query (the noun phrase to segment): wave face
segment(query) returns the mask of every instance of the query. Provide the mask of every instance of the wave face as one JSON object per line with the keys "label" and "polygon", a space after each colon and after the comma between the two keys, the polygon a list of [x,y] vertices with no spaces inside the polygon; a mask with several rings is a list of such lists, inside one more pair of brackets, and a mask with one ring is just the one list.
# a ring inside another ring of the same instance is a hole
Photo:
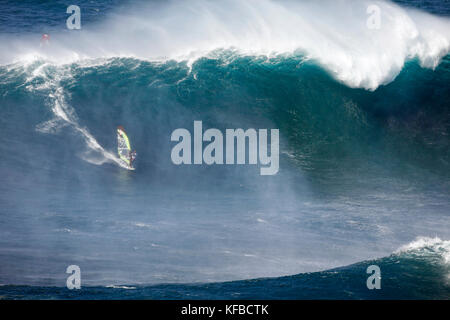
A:
{"label": "wave face", "polygon": [[[54,287],[0,286],[0,293],[4,299],[157,299],[219,299],[223,300],[244,299],[359,299],[450,299],[450,267],[449,263],[450,245],[449,241],[443,241],[438,238],[419,238],[387,257],[374,260],[361,262],[353,265],[330,270],[285,277],[206,284],[177,284],[146,286],[124,286],[88,287],[78,291],[69,291],[65,289]],[[380,290],[368,290],[366,286],[367,268],[372,265],[380,266],[382,280]]]}
{"label": "wave face", "polygon": [[[36,33],[35,29],[13,36],[2,33],[0,38],[13,44],[7,51],[1,49],[0,84],[0,232],[0,284],[13,285],[64,286],[68,264],[80,265],[85,286],[116,286],[102,289],[114,296],[121,285],[142,288],[136,295],[162,297],[144,285],[165,283],[218,282],[245,279],[303,274],[256,283],[270,287],[287,281],[304,285],[336,271],[323,271],[350,264],[336,274],[354,274],[367,265],[353,263],[384,257],[419,236],[449,239],[450,179],[450,58],[448,54],[448,19],[405,8],[389,2],[378,2],[387,15],[388,31],[354,33],[367,16],[350,15],[351,10],[365,13],[364,1],[329,2],[319,11],[315,2],[230,1],[225,4],[199,1],[186,4],[136,4],[137,8],[118,13],[106,5],[102,23],[86,24],[86,32],[71,34],[53,28],[50,46],[40,48],[30,40]],[[280,172],[275,176],[261,177],[256,166],[174,166],[170,159],[172,130],[193,127],[193,120],[202,120],[204,128],[280,128]],[[448,297],[446,284],[437,285],[445,271],[432,261],[403,253],[376,261],[390,270],[419,266],[414,297]],[[116,154],[116,126],[124,125],[138,154],[136,172],[121,169]],[[249,281],[233,282],[223,294],[199,286],[200,296],[228,297],[236,286],[247,286],[247,294],[258,291]],[[432,282],[437,291],[422,293],[420,279]],[[300,293],[279,289],[277,297],[302,297]],[[392,287],[385,297],[402,295]],[[340,286],[338,277],[323,285]],[[354,289],[354,297],[371,295]],[[329,297],[342,296],[330,287]],[[396,284],[409,275],[397,275]],[[181,286],[178,295],[189,288]],[[310,30],[298,34],[291,30]]]}

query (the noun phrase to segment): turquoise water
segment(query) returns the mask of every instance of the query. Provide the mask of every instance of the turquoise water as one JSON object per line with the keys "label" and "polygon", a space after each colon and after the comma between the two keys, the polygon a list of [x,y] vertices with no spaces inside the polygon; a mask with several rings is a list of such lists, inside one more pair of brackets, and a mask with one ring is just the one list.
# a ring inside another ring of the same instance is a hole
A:
{"label": "turquoise water", "polygon": [[[448,54],[448,6],[443,2],[415,2],[415,6],[435,14],[426,16],[398,7],[390,13],[408,15],[421,36],[417,39],[389,42],[393,35],[382,30],[369,42],[346,27],[360,24],[359,16],[342,24],[335,17],[352,12],[329,2],[330,10],[320,13],[312,6],[286,7],[297,14],[289,20],[307,29],[312,24],[308,17],[314,12],[324,25],[314,25],[315,32],[332,25],[336,33],[328,39],[329,29],[313,36],[282,33],[292,26],[271,19],[286,12],[266,1],[246,7],[234,1],[228,2],[248,24],[238,25],[222,16],[222,4],[210,5],[197,0],[188,11],[186,5],[111,1],[81,4],[84,28],[73,33],[65,29],[65,2],[25,1],[19,5],[7,1],[0,17],[2,46],[13,44],[0,54],[0,256],[0,294],[1,298],[126,299],[130,298],[171,299],[449,299],[450,138],[450,60]],[[280,132],[280,172],[274,176],[260,176],[258,166],[175,166],[170,159],[172,131],[178,128],[192,129],[194,120],[202,120],[204,128],[278,128]],[[124,126],[138,154],[135,172],[124,171],[113,159],[116,149],[115,130],[118,125]],[[82,273],[82,291],[65,289],[67,265],[79,265]],[[368,290],[366,268],[374,263],[382,269],[382,290]],[[378,41],[392,45],[385,57],[372,42]],[[51,34],[50,45],[38,45],[42,32]],[[427,26],[431,25],[441,38],[429,38]],[[158,11],[178,20],[158,20]],[[208,49],[213,41],[233,45]],[[206,8],[210,14],[207,20],[198,8]],[[236,27],[242,36],[229,37]],[[320,45],[329,44],[330,56]],[[413,56],[417,46],[426,48]],[[205,33],[203,25],[214,26]],[[173,43],[163,41],[171,34]]]}

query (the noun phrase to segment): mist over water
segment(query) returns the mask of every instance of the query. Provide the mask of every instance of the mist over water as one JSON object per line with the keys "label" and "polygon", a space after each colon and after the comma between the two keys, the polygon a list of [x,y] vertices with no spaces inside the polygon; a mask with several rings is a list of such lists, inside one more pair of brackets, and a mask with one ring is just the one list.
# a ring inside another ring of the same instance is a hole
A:
{"label": "mist over water", "polygon": [[[384,13],[381,30],[366,29],[368,1],[280,1],[191,1],[147,4],[137,3],[126,10],[111,10],[103,19],[80,32],[54,31],[49,46],[40,47],[35,34],[0,35],[0,138],[0,204],[0,283],[64,286],[68,264],[80,265],[85,285],[134,284],[219,281],[281,276],[327,269],[385,256],[420,236],[449,239],[449,103],[449,18],[435,16],[382,1],[377,3]],[[259,166],[174,166],[170,159],[172,131],[180,127],[192,131],[194,120],[202,120],[206,128],[280,128],[280,172],[274,176],[259,176]],[[138,155],[136,172],[130,172],[117,165],[115,129],[119,125],[124,126]]]}

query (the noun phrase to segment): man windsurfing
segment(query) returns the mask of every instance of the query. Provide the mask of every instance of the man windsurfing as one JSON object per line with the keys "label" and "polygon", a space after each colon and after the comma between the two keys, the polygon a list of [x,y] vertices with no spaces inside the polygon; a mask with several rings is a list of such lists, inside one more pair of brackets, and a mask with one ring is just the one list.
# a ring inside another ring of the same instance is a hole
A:
{"label": "man windsurfing", "polygon": [[119,159],[120,158],[124,163],[129,170],[134,170],[133,163],[136,157],[136,151],[131,151],[131,148],[130,141],[123,127],[119,126],[117,129],[118,152]]}

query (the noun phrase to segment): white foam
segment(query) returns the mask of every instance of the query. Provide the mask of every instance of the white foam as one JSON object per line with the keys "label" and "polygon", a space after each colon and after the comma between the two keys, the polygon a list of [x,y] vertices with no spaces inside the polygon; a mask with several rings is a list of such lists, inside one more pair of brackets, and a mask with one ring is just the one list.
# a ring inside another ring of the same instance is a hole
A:
{"label": "white foam", "polygon": [[135,223],[135,226],[142,228],[152,228],[152,225],[145,223],[137,222],[139,223]]}
{"label": "white foam", "polygon": [[[241,54],[273,56],[279,54],[288,54],[300,51],[319,62],[337,79],[352,87],[360,87],[372,90],[396,77],[408,59],[418,57],[423,67],[433,68],[437,66],[441,58],[450,51],[450,23],[448,19],[401,7],[387,1],[322,0],[318,1],[230,0],[217,1],[195,0],[187,2],[175,1],[149,4],[110,16],[96,29],[85,30],[51,35],[51,44],[40,49],[38,38],[3,39],[0,43],[0,62],[20,61],[29,63],[38,59],[46,59],[61,64],[87,59],[119,57],[133,57],[141,59],[160,60],[171,59],[192,61],[217,49],[232,49]],[[367,28],[368,7],[375,4],[381,9],[381,19],[380,30]]]}
{"label": "white foam", "polygon": [[419,237],[412,242],[399,248],[395,253],[400,253],[411,252],[419,254],[427,254],[431,253],[440,255],[442,257],[442,261],[446,264],[450,264],[450,240],[442,240],[437,237],[432,238],[428,237]]}
{"label": "white foam", "polygon": [[129,286],[119,285],[108,285],[105,287],[110,288],[118,289],[133,290],[137,288],[135,287]]}
{"label": "white foam", "polygon": [[[111,152],[105,150],[88,130],[80,125],[74,109],[66,102],[65,93],[60,84],[62,79],[66,79],[71,76],[69,68],[60,67],[55,71],[52,64],[48,62],[27,67],[28,76],[25,82],[27,89],[31,91],[41,91],[48,92],[49,103],[54,116],[55,117],[36,126],[36,130],[42,133],[57,133],[63,127],[69,126],[75,130],[85,141],[86,150],[80,155],[82,159],[92,164],[99,165],[106,163],[114,163],[122,167],[127,168],[125,164]],[[33,81],[40,78],[36,85]],[[50,68],[54,71],[51,72],[46,69]]]}

